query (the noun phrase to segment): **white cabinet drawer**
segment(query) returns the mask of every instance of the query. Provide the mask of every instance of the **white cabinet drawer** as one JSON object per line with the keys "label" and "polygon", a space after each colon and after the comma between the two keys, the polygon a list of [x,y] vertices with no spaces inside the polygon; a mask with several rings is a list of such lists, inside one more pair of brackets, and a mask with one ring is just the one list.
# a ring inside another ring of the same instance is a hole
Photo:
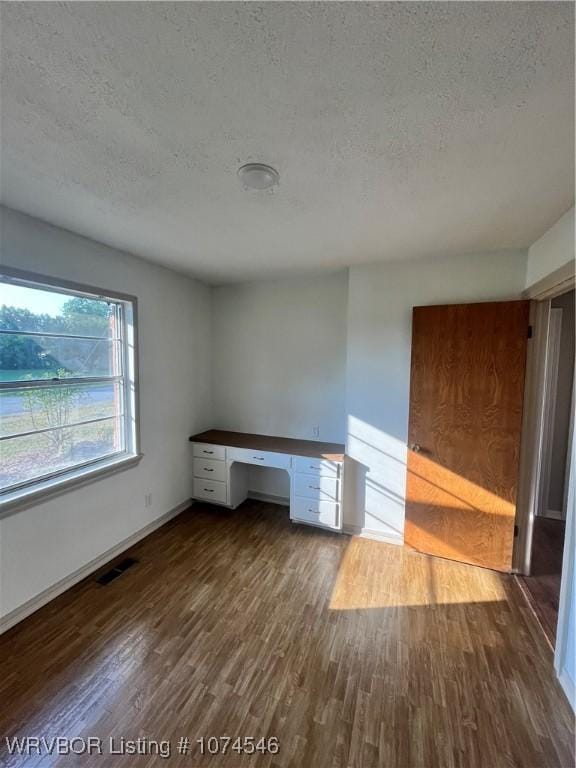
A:
{"label": "white cabinet drawer", "polygon": [[325,474],[333,477],[339,475],[339,463],[325,459],[320,459],[311,457],[295,456],[293,459],[293,467],[296,472],[311,474]]}
{"label": "white cabinet drawer", "polygon": [[229,461],[237,461],[262,466],[282,468],[288,469],[291,465],[291,456],[289,455],[267,451],[260,451],[242,448],[227,448],[227,457]]}
{"label": "white cabinet drawer", "polygon": [[339,501],[339,482],[337,478],[323,475],[318,476],[299,474],[294,474],[294,492],[296,496],[303,497],[310,499]]}
{"label": "white cabinet drawer", "polygon": [[195,478],[204,478],[216,481],[226,481],[226,465],[224,461],[200,458],[195,458],[193,464],[193,473]]}
{"label": "white cabinet drawer", "polygon": [[226,447],[219,445],[201,443],[194,443],[193,455],[196,457],[208,458],[222,460],[226,459]]}
{"label": "white cabinet drawer", "polygon": [[336,529],[340,529],[339,506],[337,503],[329,501],[320,501],[296,497],[293,504],[292,515],[293,520],[299,521]]}
{"label": "white cabinet drawer", "polygon": [[227,487],[226,483],[198,478],[194,478],[194,497],[198,499],[204,499],[208,501],[226,504],[227,502]]}

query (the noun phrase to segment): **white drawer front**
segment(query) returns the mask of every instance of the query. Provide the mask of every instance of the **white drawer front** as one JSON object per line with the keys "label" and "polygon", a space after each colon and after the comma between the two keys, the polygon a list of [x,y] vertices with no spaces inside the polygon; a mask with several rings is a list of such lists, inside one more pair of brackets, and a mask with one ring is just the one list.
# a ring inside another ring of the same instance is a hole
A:
{"label": "white drawer front", "polygon": [[294,491],[296,496],[308,498],[309,499],[339,501],[339,482],[337,478],[323,475],[318,476],[299,474],[294,474]]}
{"label": "white drawer front", "polygon": [[199,478],[204,478],[217,481],[226,481],[226,465],[224,461],[200,458],[195,458],[193,464],[193,469],[194,477]]}
{"label": "white drawer front", "polygon": [[194,443],[194,457],[198,457],[222,460],[226,459],[226,449],[224,446],[201,443]]}
{"label": "white drawer front", "polygon": [[226,504],[227,502],[227,487],[226,483],[198,478],[194,478],[194,497],[198,499],[204,499],[208,501]]}
{"label": "white drawer front", "polygon": [[296,472],[311,474],[323,474],[334,477],[339,475],[339,463],[334,461],[309,457],[295,456],[293,459],[293,467]]}
{"label": "white drawer front", "polygon": [[282,468],[288,469],[291,465],[291,456],[279,453],[240,448],[227,448],[227,457],[229,461],[237,461],[262,466]]}
{"label": "white drawer front", "polygon": [[329,501],[322,501],[307,499],[296,497],[294,501],[292,512],[292,519],[335,529],[340,529],[339,508],[339,504]]}

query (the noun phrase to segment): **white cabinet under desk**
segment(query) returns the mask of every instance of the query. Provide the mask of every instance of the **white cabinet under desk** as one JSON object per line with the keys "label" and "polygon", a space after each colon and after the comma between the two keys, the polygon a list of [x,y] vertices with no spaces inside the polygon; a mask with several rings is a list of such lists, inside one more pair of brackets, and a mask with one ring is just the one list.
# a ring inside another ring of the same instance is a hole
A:
{"label": "white cabinet under desk", "polygon": [[344,445],[217,430],[212,430],[189,437],[194,446],[193,453],[193,494],[195,499],[235,509],[248,495],[248,470],[251,465],[285,470],[290,478],[290,518],[293,522],[322,527],[338,531],[342,529],[342,508],[344,473]]}

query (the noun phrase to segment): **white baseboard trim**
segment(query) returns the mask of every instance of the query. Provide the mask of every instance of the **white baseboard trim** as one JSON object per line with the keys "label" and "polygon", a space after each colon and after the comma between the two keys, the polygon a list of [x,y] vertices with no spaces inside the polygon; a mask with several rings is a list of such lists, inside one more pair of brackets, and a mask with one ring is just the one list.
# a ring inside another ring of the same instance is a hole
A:
{"label": "white baseboard trim", "polygon": [[350,535],[363,537],[391,544],[402,546],[404,542],[403,537],[400,533],[387,533],[366,528],[360,526],[344,524],[343,527],[343,532]]}
{"label": "white baseboard trim", "polygon": [[256,500],[288,507],[290,506],[290,502],[289,498],[268,494],[263,493],[256,491],[248,491],[248,498]]}
{"label": "white baseboard trim", "polygon": [[563,520],[564,518],[562,510],[557,510],[547,509],[545,515],[544,513],[544,517],[551,519],[559,520]]}
{"label": "white baseboard trim", "polygon": [[576,710],[576,687],[574,681],[570,678],[565,669],[560,672],[558,679],[571,706],[574,712]]}
{"label": "white baseboard trim", "polygon": [[37,595],[22,605],[0,618],[0,635],[30,615],[85,578],[105,564],[141,540],[189,507],[192,501],[188,499],[134,533],[72,573]]}

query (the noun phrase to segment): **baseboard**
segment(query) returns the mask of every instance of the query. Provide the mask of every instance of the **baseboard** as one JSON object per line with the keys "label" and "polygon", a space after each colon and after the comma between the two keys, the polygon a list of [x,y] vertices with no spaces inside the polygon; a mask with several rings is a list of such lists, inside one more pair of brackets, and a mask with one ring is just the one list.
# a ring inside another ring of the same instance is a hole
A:
{"label": "baseboard", "polygon": [[262,493],[257,491],[248,491],[248,498],[269,503],[271,503],[283,506],[290,506],[289,498],[284,497],[275,495]]}
{"label": "baseboard", "polygon": [[515,582],[523,596],[530,612],[543,635],[552,653],[554,652],[555,639],[541,621],[536,609],[533,596],[526,586],[522,575],[515,574]]}
{"label": "baseboard", "polygon": [[564,519],[562,511],[560,510],[547,509],[544,515],[543,515],[545,518],[557,520],[562,520]]}
{"label": "baseboard", "polygon": [[400,533],[384,533],[384,532],[353,525],[345,525],[343,527],[343,532],[350,535],[363,537],[391,544],[402,546],[404,542],[403,537]]}
{"label": "baseboard", "polygon": [[558,679],[563,690],[573,710],[576,711],[576,687],[574,681],[570,678],[565,669],[560,672]]}
{"label": "baseboard", "polygon": [[148,524],[89,562],[22,605],[0,618],[0,634],[5,632],[79,582],[124,551],[141,540],[189,507],[192,502],[188,499],[160,517]]}

